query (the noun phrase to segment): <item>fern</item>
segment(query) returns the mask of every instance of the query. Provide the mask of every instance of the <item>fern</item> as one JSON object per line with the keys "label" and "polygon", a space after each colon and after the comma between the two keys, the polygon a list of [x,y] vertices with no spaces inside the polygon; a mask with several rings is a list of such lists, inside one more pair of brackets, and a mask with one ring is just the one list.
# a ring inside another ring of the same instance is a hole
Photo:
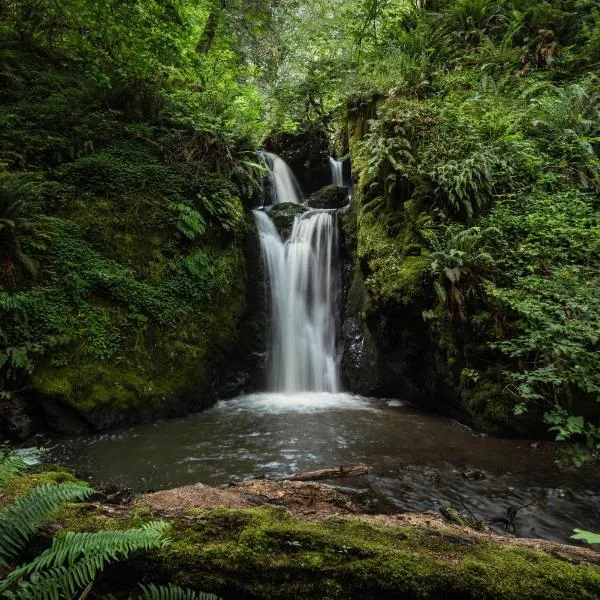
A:
{"label": "fern", "polygon": [[194,209],[194,207],[184,203],[178,203],[173,206],[176,209],[178,218],[176,226],[179,232],[181,233],[190,240],[194,240],[205,233],[206,227],[206,222],[200,213]]}
{"label": "fern", "polygon": [[169,526],[167,523],[158,521],[146,524],[140,528],[121,531],[79,532],[66,532],[55,537],[52,546],[32,561],[16,569],[8,575],[0,585],[0,592],[7,598],[23,600],[58,600],[65,597],[72,597],[76,591],[91,583],[108,562],[129,557],[136,550],[147,550],[167,545],[170,541],[164,535]]}
{"label": "fern", "polygon": [[7,480],[24,472],[27,468],[27,464],[23,457],[12,452],[5,452],[3,456],[0,459],[0,489],[4,486]]}
{"label": "fern", "polygon": [[63,503],[86,499],[93,492],[91,488],[70,484],[45,484],[30,491],[24,498],[20,498],[0,512],[0,565],[7,566],[7,561],[20,553],[33,533],[48,520]]}
{"label": "fern", "polygon": [[152,584],[148,586],[139,585],[142,590],[142,594],[139,598],[139,600],[220,600],[218,596],[203,592],[199,592],[174,586],[157,586]]}

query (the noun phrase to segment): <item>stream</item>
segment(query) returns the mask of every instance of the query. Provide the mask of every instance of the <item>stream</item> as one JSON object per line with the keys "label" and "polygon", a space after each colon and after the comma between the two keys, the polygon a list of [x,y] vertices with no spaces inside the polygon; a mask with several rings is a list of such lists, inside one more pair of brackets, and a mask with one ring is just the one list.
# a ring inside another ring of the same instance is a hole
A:
{"label": "stream", "polygon": [[[373,399],[342,393],[309,392],[292,394],[256,393],[217,403],[212,409],[181,419],[134,427],[126,430],[61,440],[47,458],[68,466],[97,485],[114,484],[139,491],[168,488],[196,482],[219,486],[233,479],[255,476],[275,477],[340,465],[366,464],[370,469],[369,475],[332,483],[370,489],[377,500],[376,512],[413,511],[439,514],[439,509],[450,504],[467,516],[489,522],[507,516],[507,508],[519,508],[515,522],[518,535],[567,542],[574,527],[600,531],[600,485],[580,471],[569,473],[556,468],[557,447],[551,443],[497,439],[479,435],[454,421],[422,412],[398,400]],[[481,471],[482,479],[466,479],[465,472]],[[503,523],[491,524],[496,531],[504,531]]]}

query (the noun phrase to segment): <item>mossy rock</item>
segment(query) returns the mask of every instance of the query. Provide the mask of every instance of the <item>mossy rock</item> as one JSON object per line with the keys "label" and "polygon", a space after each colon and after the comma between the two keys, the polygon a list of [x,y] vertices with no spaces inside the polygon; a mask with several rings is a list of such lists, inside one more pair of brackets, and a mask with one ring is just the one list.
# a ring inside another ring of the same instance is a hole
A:
{"label": "mossy rock", "polygon": [[296,216],[305,213],[308,209],[304,206],[299,204],[286,202],[288,203],[281,203],[273,206],[268,213],[282,239],[286,240],[290,236]]}
{"label": "mossy rock", "polygon": [[[423,525],[409,526],[373,519],[369,520],[335,517],[319,522],[306,522],[295,519],[284,509],[259,508],[239,510],[222,509],[192,510],[171,519],[171,546],[109,567],[94,586],[94,598],[106,592],[125,598],[142,577],[146,583],[168,583],[219,594],[222,598],[275,599],[388,599],[535,600],[596,599],[600,593],[600,568],[590,564],[578,564],[565,552],[548,553],[514,546],[458,528],[434,528]],[[138,525],[154,517],[149,511],[139,511],[117,518],[107,517],[106,511],[85,509],[75,506],[62,516],[64,525],[92,530]]]}
{"label": "mossy rock", "polygon": [[339,209],[348,204],[348,188],[331,184],[312,194],[306,203],[310,208],[317,209]]}

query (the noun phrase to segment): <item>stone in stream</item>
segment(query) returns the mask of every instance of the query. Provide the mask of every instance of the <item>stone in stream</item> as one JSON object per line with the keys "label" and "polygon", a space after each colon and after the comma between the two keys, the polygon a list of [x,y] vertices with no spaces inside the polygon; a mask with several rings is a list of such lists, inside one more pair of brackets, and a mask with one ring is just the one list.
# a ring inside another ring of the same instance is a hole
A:
{"label": "stone in stream", "polygon": [[331,184],[324,187],[310,196],[310,197],[306,203],[310,208],[317,209],[339,209],[348,204],[348,188]]}
{"label": "stone in stream", "polygon": [[462,478],[473,481],[478,481],[486,479],[486,477],[482,470],[475,469],[468,469],[462,473]]}
{"label": "stone in stream", "polygon": [[305,212],[307,212],[308,209],[302,205],[290,202],[284,202],[273,206],[268,212],[269,217],[270,217],[282,240],[288,239],[292,230],[294,221],[296,216]]}

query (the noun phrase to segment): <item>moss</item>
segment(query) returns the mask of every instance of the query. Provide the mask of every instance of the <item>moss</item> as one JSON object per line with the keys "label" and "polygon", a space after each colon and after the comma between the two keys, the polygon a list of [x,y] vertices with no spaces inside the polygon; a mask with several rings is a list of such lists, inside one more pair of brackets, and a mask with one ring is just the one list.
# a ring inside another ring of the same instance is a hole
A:
{"label": "moss", "polygon": [[306,204],[310,207],[316,209],[338,209],[348,204],[348,189],[345,187],[341,187],[336,185],[330,184],[311,195]]}
{"label": "moss", "polygon": [[212,366],[225,361],[227,353],[237,338],[239,324],[246,308],[243,280],[232,288],[228,295],[221,295],[212,308],[200,305],[194,319],[173,328],[146,325],[146,335],[134,331],[136,338],[129,340],[118,359],[97,359],[76,351],[70,354],[64,366],[42,365],[33,373],[32,382],[35,392],[45,398],[60,400],[84,415],[95,427],[104,428],[123,422],[129,422],[160,414],[180,414],[191,409],[209,405],[214,399],[213,382],[211,378]]}
{"label": "moss", "polygon": [[367,287],[376,299],[385,303],[394,302],[407,305],[425,293],[424,284],[424,275],[428,271],[431,262],[428,251],[420,247],[415,243],[404,244],[401,237],[391,237],[383,223],[372,215],[368,214],[359,220],[358,248],[357,253],[359,259],[366,260],[368,267]]}
{"label": "moss", "polygon": [[302,205],[289,202],[285,202],[273,206],[269,211],[269,215],[273,222],[282,239],[287,239],[291,232],[296,216],[307,211],[308,209]]}
{"label": "moss", "polygon": [[522,426],[519,417],[515,416],[513,411],[514,401],[506,392],[501,384],[484,378],[471,389],[463,389],[461,395],[463,399],[466,414],[476,429],[494,434],[521,433]]}
{"label": "moss", "polygon": [[20,497],[24,496],[33,488],[43,485],[51,484],[72,483],[87,486],[87,483],[77,480],[73,474],[61,468],[56,468],[51,465],[45,465],[43,464],[38,466],[38,472],[30,473],[24,475],[13,477],[6,481],[2,487],[2,493],[0,499],[0,505],[8,504]]}
{"label": "moss", "polygon": [[[600,594],[600,572],[597,567],[573,564],[567,559],[540,552],[507,547],[464,534],[448,533],[423,527],[379,526],[352,519],[335,518],[319,523],[295,521],[286,511],[262,508],[243,510],[224,509],[193,511],[174,520],[170,534],[172,545],[145,557],[139,557],[147,578],[157,582],[168,581],[196,589],[219,593],[225,598],[293,599],[298,598],[433,598],[525,600],[592,599]],[[119,578],[113,573],[110,577],[112,581]],[[103,582],[99,581],[98,590],[102,590]]]}

